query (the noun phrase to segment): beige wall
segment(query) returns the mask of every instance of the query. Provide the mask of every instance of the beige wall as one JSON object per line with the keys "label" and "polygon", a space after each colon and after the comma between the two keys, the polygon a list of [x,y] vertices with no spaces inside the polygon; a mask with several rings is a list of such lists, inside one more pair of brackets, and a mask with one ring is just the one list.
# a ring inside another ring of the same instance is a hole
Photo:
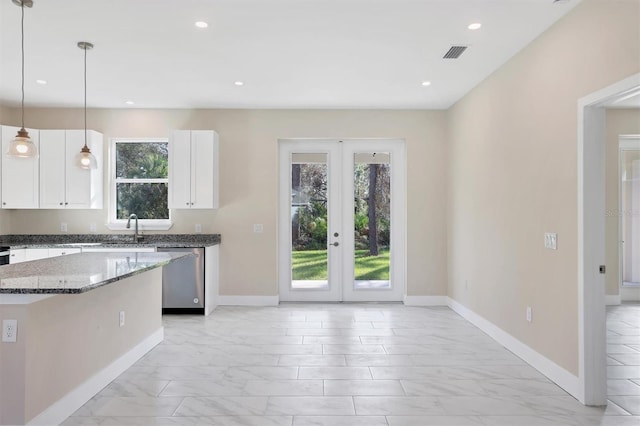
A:
{"label": "beige wall", "polygon": [[618,247],[619,235],[619,199],[618,184],[619,176],[618,159],[619,135],[640,134],[640,109],[608,109],[606,116],[606,208],[607,213],[606,222],[606,263],[607,267],[606,284],[607,295],[619,295],[619,277],[620,271]]}
{"label": "beige wall", "polygon": [[[640,71],[640,3],[636,0],[585,0],[466,96],[449,111],[448,187],[448,225],[449,295],[573,374],[578,375],[577,196],[577,102],[579,98]],[[543,232],[558,232],[558,250],[544,249]],[[533,307],[533,323],[527,323],[525,315],[527,305]]]}
{"label": "beige wall", "polygon": [[[202,223],[203,232],[222,233],[220,291],[221,295],[277,295],[277,240],[276,236],[278,188],[277,142],[279,138],[314,137],[354,138],[371,137],[405,138],[407,143],[408,217],[407,259],[408,295],[446,295],[446,248],[445,187],[443,183],[445,172],[446,113],[442,111],[264,110],[135,110],[90,110],[88,116],[89,127],[104,133],[106,142],[113,137],[166,137],[172,129],[214,129],[220,134],[220,209],[216,211],[175,211],[173,233],[193,233],[195,223]],[[110,232],[103,225],[107,219],[107,209],[99,211],[33,210],[19,210],[10,212],[8,233],[58,233],[62,222],[67,222],[69,233],[88,233],[90,222],[98,223],[98,233]],[[83,126],[81,109],[29,109],[30,125],[36,128],[79,128]],[[3,124],[15,124],[19,118],[19,109],[13,109]],[[264,234],[252,233],[254,223],[264,223]]]}

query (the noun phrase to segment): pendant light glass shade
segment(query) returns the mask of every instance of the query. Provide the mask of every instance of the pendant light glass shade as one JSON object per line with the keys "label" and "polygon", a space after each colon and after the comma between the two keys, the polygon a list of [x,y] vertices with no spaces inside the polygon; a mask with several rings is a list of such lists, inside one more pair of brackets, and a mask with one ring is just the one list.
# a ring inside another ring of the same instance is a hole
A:
{"label": "pendant light glass shade", "polygon": [[80,152],[75,157],[76,166],[82,169],[97,169],[98,167],[97,161],[87,145],[87,103],[86,99],[87,95],[87,69],[86,60],[87,50],[91,49],[94,47],[92,43],[86,42],[78,42],[77,46],[84,50],[84,124],[85,138],[84,145]]}
{"label": "pendant light glass shade", "polygon": [[36,146],[30,138],[28,133],[24,127],[24,44],[24,7],[32,7],[34,2],[25,0],[19,1],[14,0],[15,4],[21,7],[21,63],[22,67],[21,78],[21,90],[22,96],[21,101],[22,125],[15,138],[11,140],[6,154],[7,156],[17,158],[38,158],[38,150]]}
{"label": "pendant light glass shade", "polygon": [[75,156],[75,162],[76,166],[85,169],[97,169],[97,161],[95,157],[91,152],[89,148],[85,145],[81,150],[82,151]]}
{"label": "pendant light glass shade", "polygon": [[36,158],[38,155],[38,151],[36,146],[30,138],[27,131],[22,127],[18,132],[16,137],[12,140],[10,142],[7,152],[6,151],[7,156],[15,157],[20,158]]}

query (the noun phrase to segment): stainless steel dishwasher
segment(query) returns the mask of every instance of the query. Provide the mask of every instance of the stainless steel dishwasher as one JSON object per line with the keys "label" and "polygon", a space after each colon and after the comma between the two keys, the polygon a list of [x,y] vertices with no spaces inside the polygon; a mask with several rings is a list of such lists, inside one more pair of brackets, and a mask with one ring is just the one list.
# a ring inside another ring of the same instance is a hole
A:
{"label": "stainless steel dishwasher", "polygon": [[162,287],[163,285],[162,298],[162,309],[164,314],[181,313],[204,314],[204,255],[205,251],[204,248],[167,248],[163,247],[156,250],[159,252],[190,252],[194,256],[188,256],[175,261],[163,267]]}

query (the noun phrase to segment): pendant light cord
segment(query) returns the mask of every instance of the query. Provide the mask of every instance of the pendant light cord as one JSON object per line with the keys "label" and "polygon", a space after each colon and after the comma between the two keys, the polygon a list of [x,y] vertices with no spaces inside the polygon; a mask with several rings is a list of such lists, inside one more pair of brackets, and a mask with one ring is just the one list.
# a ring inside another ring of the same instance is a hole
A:
{"label": "pendant light cord", "polygon": [[84,52],[84,126],[85,134],[84,147],[87,147],[87,48],[85,45]]}
{"label": "pendant light cord", "polygon": [[22,127],[24,130],[24,101],[25,97],[24,92],[24,84],[25,74],[24,70],[25,66],[24,55],[24,0],[21,3],[21,61],[22,71],[21,78],[22,76],[21,89],[21,96],[22,94],[21,103],[21,121]]}

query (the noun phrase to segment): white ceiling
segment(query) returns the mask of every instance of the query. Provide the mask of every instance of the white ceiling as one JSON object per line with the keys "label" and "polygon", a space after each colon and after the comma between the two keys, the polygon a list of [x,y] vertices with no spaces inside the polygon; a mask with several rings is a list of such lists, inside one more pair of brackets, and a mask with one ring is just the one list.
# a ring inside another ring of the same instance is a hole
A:
{"label": "white ceiling", "polygon": [[[446,109],[576,5],[580,0],[557,2],[550,0],[35,0],[33,9],[25,9],[26,106],[76,107],[83,105],[83,51],[76,46],[78,41],[91,41],[96,47],[88,53],[88,107],[131,108],[124,101],[133,100],[138,108],[347,108]],[[18,105],[20,100],[20,9],[9,0],[0,0],[0,104]],[[442,57],[453,43],[471,46],[458,60],[446,60]],[[474,32],[466,29],[471,22],[482,22],[482,28]],[[208,29],[195,28],[194,21],[208,21]],[[48,81],[46,85],[35,84],[36,78]],[[243,87],[234,86],[235,80],[245,82]],[[431,86],[423,87],[421,81],[432,81]]]}

